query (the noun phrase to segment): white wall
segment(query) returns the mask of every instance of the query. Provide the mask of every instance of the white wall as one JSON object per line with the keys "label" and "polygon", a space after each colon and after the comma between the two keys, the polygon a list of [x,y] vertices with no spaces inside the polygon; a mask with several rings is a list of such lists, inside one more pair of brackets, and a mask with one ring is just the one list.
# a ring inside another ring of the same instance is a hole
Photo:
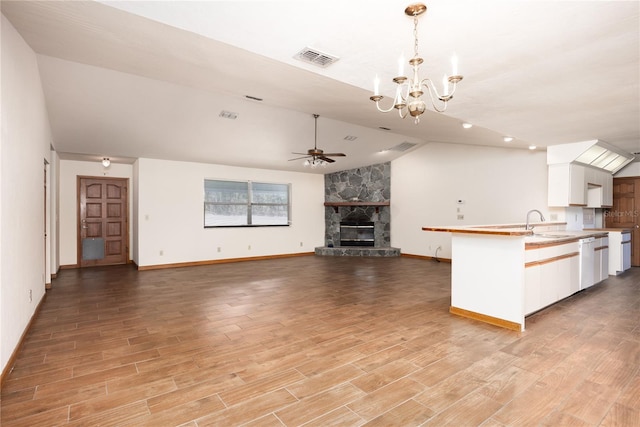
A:
{"label": "white wall", "polygon": [[[449,226],[524,223],[529,209],[541,210],[549,222],[551,211],[547,207],[547,176],[546,153],[512,149],[436,143],[430,143],[394,161],[391,166],[391,246],[400,248],[403,254],[434,256],[437,247],[441,246],[438,257],[451,258],[451,237],[449,233],[424,232],[420,229],[425,226]],[[464,220],[457,220],[459,214],[464,215]],[[538,222],[539,218],[532,216],[532,220]],[[457,200],[462,200],[464,204],[458,204]]]}
{"label": "white wall", "polygon": [[59,245],[60,257],[60,266],[74,266],[78,263],[77,240],[77,217],[78,209],[77,176],[83,176],[125,178],[129,179],[128,203],[129,207],[129,233],[130,241],[129,245],[131,257],[133,235],[134,231],[131,226],[131,220],[133,213],[133,201],[131,187],[133,175],[133,166],[129,164],[121,164],[113,163],[105,169],[99,161],[92,162],[69,160],[60,160],[60,189],[59,193],[60,227]]}
{"label": "white wall", "polygon": [[[138,231],[138,255],[135,261],[140,267],[165,264],[313,252],[316,246],[322,246],[324,237],[324,175],[244,168],[207,164],[147,159],[138,159],[137,164],[137,187],[134,191],[138,199],[137,211]],[[216,179],[243,180],[292,184],[292,225],[287,227],[203,228],[204,178]]]}
{"label": "white wall", "polygon": [[614,178],[625,177],[640,177],[640,161],[636,161],[631,163],[624,167],[624,168],[614,175]]}
{"label": "white wall", "polygon": [[[1,22],[1,93],[0,186],[0,349],[0,366],[3,371],[45,292],[44,207],[44,162],[50,158],[51,133],[35,55],[8,20],[2,15]],[[33,293],[29,301],[29,291]]]}

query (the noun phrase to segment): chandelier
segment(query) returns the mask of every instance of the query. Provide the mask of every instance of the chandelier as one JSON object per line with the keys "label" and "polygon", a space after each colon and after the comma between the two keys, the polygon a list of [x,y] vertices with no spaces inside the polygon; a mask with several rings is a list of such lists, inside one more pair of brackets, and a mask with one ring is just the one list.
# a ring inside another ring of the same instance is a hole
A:
{"label": "chandelier", "polygon": [[424,4],[417,3],[408,6],[405,10],[405,14],[414,18],[414,56],[407,62],[410,64],[413,77],[410,79],[404,75],[404,61],[401,57],[399,64],[399,75],[392,80],[396,85],[396,94],[393,104],[387,109],[381,108],[380,102],[384,97],[379,94],[379,80],[377,75],[374,82],[374,95],[369,98],[375,102],[377,109],[384,113],[397,109],[401,118],[405,118],[409,115],[415,118],[415,124],[419,123],[419,118],[425,111],[426,105],[422,98],[424,87],[429,94],[433,108],[438,112],[444,112],[456,89],[457,83],[461,81],[464,77],[458,74],[456,56],[452,58],[453,71],[451,75],[442,77],[443,93],[439,94],[432,80],[428,78],[420,79],[419,74],[419,68],[423,61],[418,52],[418,17],[428,9]]}

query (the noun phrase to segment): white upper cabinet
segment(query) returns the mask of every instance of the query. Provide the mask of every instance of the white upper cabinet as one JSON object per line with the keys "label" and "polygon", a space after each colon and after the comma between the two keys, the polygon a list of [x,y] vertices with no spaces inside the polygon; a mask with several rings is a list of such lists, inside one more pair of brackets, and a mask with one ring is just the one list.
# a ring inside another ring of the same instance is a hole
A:
{"label": "white upper cabinet", "polygon": [[597,208],[613,206],[613,174],[633,160],[634,156],[600,140],[592,140],[580,142],[547,146],[547,163],[549,168],[548,185],[548,202],[550,207],[584,206]]}
{"label": "white upper cabinet", "polygon": [[553,207],[582,206],[587,206],[587,187],[585,177],[585,171],[586,167],[580,165],[570,164],[555,164],[549,165],[548,188],[548,206]]}
{"label": "white upper cabinet", "polygon": [[549,164],[548,187],[548,206],[553,207],[584,206],[600,208],[601,207],[610,207],[613,202],[613,176],[607,171],[577,164],[568,163],[564,164]]}

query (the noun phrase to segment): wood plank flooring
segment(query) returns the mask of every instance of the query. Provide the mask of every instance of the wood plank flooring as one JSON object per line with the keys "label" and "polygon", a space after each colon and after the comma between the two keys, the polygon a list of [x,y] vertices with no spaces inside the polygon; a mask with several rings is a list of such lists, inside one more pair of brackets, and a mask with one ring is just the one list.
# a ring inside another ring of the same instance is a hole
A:
{"label": "wood plank flooring", "polygon": [[640,426],[640,269],[634,268],[527,318],[527,330],[521,334],[449,314],[451,264],[402,257],[372,258],[307,256],[303,257],[140,272],[129,266],[106,267],[60,271],[13,367],[1,389],[1,426],[339,426]]}

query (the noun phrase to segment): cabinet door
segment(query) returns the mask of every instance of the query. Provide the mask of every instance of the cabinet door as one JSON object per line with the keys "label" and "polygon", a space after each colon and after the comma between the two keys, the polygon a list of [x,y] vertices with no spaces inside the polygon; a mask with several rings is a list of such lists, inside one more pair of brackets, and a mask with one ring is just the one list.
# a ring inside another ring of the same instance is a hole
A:
{"label": "cabinet door", "polygon": [[585,167],[580,165],[570,164],[553,164],[548,166],[548,206],[561,206],[565,207],[573,205],[585,206],[587,202],[587,185],[585,175]]}
{"label": "cabinet door", "polygon": [[[601,263],[601,274],[600,279],[601,281],[607,279],[609,276],[609,253],[608,255],[609,250],[608,248],[604,248],[601,252],[602,252]],[[604,239],[607,240],[608,242],[608,239]]]}
{"label": "cabinet door", "polygon": [[554,303],[559,300],[558,293],[558,287],[560,286],[558,274],[558,265],[560,261],[546,263],[541,265],[540,280],[541,282],[540,287],[541,291],[540,296],[540,303],[541,307],[545,307]]}
{"label": "cabinet door", "polygon": [[569,196],[568,205],[586,205],[587,193],[587,184],[585,178],[585,167],[578,165],[570,164],[569,185]]}
{"label": "cabinet door", "polygon": [[603,249],[597,249],[601,246],[600,239],[596,239],[593,264],[593,272],[594,284],[599,283],[602,279],[601,280],[602,274],[602,265]]}
{"label": "cabinet door", "polygon": [[526,316],[542,308],[540,300],[541,290],[540,288],[541,284],[541,279],[540,275],[541,267],[540,265],[525,267],[525,280],[524,303],[524,311]]}
{"label": "cabinet door", "polygon": [[613,207],[613,177],[610,173],[605,173],[606,175],[603,181],[603,198],[602,205],[606,207]]}

